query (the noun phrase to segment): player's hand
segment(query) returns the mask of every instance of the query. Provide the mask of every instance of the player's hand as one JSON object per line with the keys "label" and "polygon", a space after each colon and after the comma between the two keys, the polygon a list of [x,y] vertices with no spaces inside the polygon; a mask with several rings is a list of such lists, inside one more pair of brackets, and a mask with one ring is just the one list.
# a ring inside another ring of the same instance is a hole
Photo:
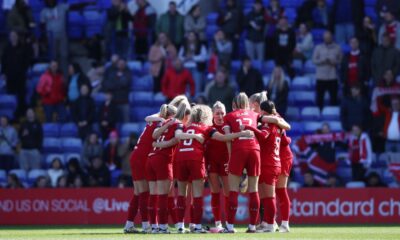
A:
{"label": "player's hand", "polygon": [[252,131],[248,130],[241,132],[243,133],[243,137],[250,138],[254,137],[254,133]]}
{"label": "player's hand", "polygon": [[205,140],[202,134],[196,134],[195,137],[196,140],[202,144],[203,144]]}
{"label": "player's hand", "polygon": [[176,119],[174,118],[170,119],[166,124],[168,126],[170,126],[176,122]]}

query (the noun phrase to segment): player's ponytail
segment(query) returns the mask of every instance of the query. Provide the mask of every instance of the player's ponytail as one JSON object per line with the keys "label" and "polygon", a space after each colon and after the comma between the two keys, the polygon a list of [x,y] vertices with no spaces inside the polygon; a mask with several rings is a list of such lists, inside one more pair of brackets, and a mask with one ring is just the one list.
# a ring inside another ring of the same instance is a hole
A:
{"label": "player's ponytail", "polygon": [[215,102],[215,103],[212,108],[212,112],[214,112],[218,109],[220,109],[225,113],[226,113],[226,109],[224,104],[222,102],[219,101]]}
{"label": "player's ponytail", "polygon": [[250,96],[250,99],[249,99],[251,103],[256,103],[260,105],[263,102],[268,100],[267,93],[266,91],[263,91],[259,93],[256,93]]}
{"label": "player's ponytail", "polygon": [[179,106],[182,102],[186,102],[189,103],[189,102],[186,96],[184,95],[180,95],[176,96],[174,99],[173,98],[169,104],[175,106],[175,107],[179,107]]}
{"label": "player's ponytail", "polygon": [[270,100],[269,100],[262,102],[260,106],[260,108],[263,112],[264,111],[269,114],[275,114],[277,113],[276,110],[274,102]]}
{"label": "player's ponytail", "polygon": [[240,93],[234,97],[233,102],[233,107],[236,109],[249,109],[250,107],[248,96],[243,92]]}
{"label": "player's ponytail", "polygon": [[177,119],[182,121],[185,117],[186,116],[190,114],[191,112],[190,106],[188,102],[184,101],[179,104],[175,117],[176,119],[177,117]]}
{"label": "player's ponytail", "polygon": [[175,115],[177,111],[176,107],[172,106],[173,105],[163,104],[160,108],[160,112],[159,116],[162,118],[166,119],[171,116]]}
{"label": "player's ponytail", "polygon": [[191,111],[190,122],[193,123],[202,123],[206,125],[211,126],[212,124],[212,111],[210,107],[205,105],[197,105],[193,107]]}

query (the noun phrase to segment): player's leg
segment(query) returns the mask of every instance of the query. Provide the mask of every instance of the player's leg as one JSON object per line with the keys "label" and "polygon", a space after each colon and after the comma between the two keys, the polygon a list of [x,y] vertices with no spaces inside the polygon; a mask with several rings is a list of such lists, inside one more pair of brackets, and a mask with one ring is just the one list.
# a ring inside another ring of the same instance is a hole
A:
{"label": "player's leg", "polygon": [[241,176],[232,174],[233,173],[229,173],[228,177],[229,187],[229,199],[228,203],[229,205],[229,209],[227,223],[227,231],[225,232],[231,233],[235,232],[234,227],[236,213],[237,211],[238,203],[239,187],[241,179]]}
{"label": "player's leg", "polygon": [[172,185],[172,180],[168,179],[164,179],[166,180],[157,180],[158,202],[159,200],[158,209],[158,214],[159,220],[158,218],[159,226],[159,233],[169,233],[168,226],[168,195],[171,189]]}
{"label": "player's leg", "polygon": [[249,210],[250,220],[249,224],[248,233],[252,233],[256,232],[256,226],[259,214],[260,202],[259,196],[258,193],[258,181],[259,177],[257,176],[248,176],[248,183],[249,203]]}
{"label": "player's leg", "polygon": [[221,217],[220,200],[220,191],[221,189],[220,184],[219,177],[217,173],[210,173],[208,179],[211,192],[211,206],[214,217],[215,224],[216,228],[220,228],[222,229]]}
{"label": "player's leg", "polygon": [[179,181],[177,182],[178,188],[178,193],[176,211],[177,224],[176,225],[178,233],[185,233],[186,231],[184,225],[184,221],[186,208],[186,204],[187,190],[188,182],[186,181]]}
{"label": "player's leg", "polygon": [[[265,200],[266,196],[265,191],[266,193],[265,184],[261,184],[260,180],[262,179],[262,172],[259,181],[258,190],[260,202],[259,220],[258,223],[261,223],[264,219],[263,220],[264,211],[264,207],[263,203]],[[261,227],[261,225],[257,226],[260,227]]]}
{"label": "player's leg", "polygon": [[158,201],[157,182],[155,181],[149,181],[149,192],[150,192],[148,204],[148,212],[152,226],[152,233],[157,233],[158,231],[158,210],[157,212],[158,206]]}
{"label": "player's leg", "polygon": [[202,218],[203,210],[203,203],[204,183],[204,178],[200,178],[202,179],[193,180],[192,183],[193,204],[193,223],[197,225],[196,226],[193,232],[196,233],[206,233],[207,231],[203,229],[201,222]]}
{"label": "player's leg", "polygon": [[276,212],[275,190],[275,185],[269,185],[264,182],[262,183],[261,183],[263,191],[265,191],[264,194],[265,197],[263,198],[262,203],[264,210],[263,220],[261,224],[262,229],[261,227],[260,231],[263,232],[274,232],[274,224]]}
{"label": "player's leg", "polygon": [[227,222],[227,217],[229,210],[229,182],[228,177],[225,173],[225,175],[221,175],[220,173],[221,183],[222,181],[222,186],[224,197],[224,202],[225,222]]}
{"label": "player's leg", "polygon": [[137,184],[135,186],[135,181],[133,182],[134,186],[134,194],[133,194],[129,204],[128,210],[128,214],[126,223],[124,229],[124,233],[139,233],[139,230],[136,229],[134,225],[134,220],[138,212],[139,204],[139,192]]}
{"label": "player's leg", "polygon": [[141,180],[137,182],[139,194],[139,208],[141,216],[142,222],[142,228],[143,232],[149,232],[151,228],[150,227],[148,211],[149,191],[149,186],[147,181],[145,180]]}
{"label": "player's leg", "polygon": [[281,174],[278,178],[276,190],[276,194],[279,200],[279,206],[282,218],[281,226],[280,227],[279,232],[289,232],[290,230],[289,226],[290,206],[291,203],[290,200],[287,190],[288,176]]}
{"label": "player's leg", "polygon": [[175,186],[177,181],[175,180],[173,180],[173,181],[170,192],[169,191],[168,198],[168,215],[172,217],[171,218],[173,222],[173,224],[175,224],[177,223],[176,210],[175,212],[176,207],[175,198]]}

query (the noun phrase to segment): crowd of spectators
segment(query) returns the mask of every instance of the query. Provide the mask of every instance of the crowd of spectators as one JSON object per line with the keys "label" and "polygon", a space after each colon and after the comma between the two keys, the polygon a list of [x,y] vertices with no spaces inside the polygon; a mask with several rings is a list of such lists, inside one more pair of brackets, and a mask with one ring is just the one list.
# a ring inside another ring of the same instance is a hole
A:
{"label": "crowd of spectators", "polygon": [[[365,0],[303,0],[294,8],[286,8],[279,0],[221,1],[201,1],[182,16],[175,1],[169,2],[167,11],[158,15],[154,7],[145,0],[110,0],[110,6],[104,9],[105,21],[101,34],[74,41],[83,44],[91,67],[85,67],[69,56],[71,43],[67,21],[69,13],[96,8],[96,0],[70,4],[64,1],[44,0],[39,18],[34,18],[31,6],[24,0],[4,1],[2,14],[6,16],[8,41],[2,52],[1,71],[7,94],[15,95],[19,103],[13,117],[0,116],[0,170],[20,168],[26,171],[43,168],[43,123],[74,123],[84,144],[79,158],[73,157],[66,160],[55,157],[46,163],[48,168],[46,176],[37,178],[32,187],[67,187],[125,185],[130,184],[129,155],[139,137],[134,133],[128,138],[120,138],[119,126],[131,120],[133,103],[130,97],[132,81],[152,81],[152,94],[161,95],[168,101],[180,94],[185,94],[195,102],[210,104],[220,100],[230,112],[232,98],[236,92],[242,91],[249,95],[265,90],[281,115],[289,118],[288,109],[297,102],[290,103],[291,85],[295,78],[304,76],[312,79],[315,96],[314,104],[321,113],[328,107],[335,106],[340,107],[340,120],[343,132],[347,132],[351,140],[308,143],[324,163],[335,164],[335,168],[321,179],[310,168],[302,169],[302,181],[305,187],[321,185],[321,181],[330,187],[341,186],[341,180],[336,174],[338,148],[349,153],[346,160],[352,163],[352,181],[365,181],[367,186],[383,186],[382,175],[369,170],[372,161],[384,153],[400,153],[400,21],[400,1],[377,0],[374,13],[365,11]],[[49,66],[39,75],[32,98],[27,99],[28,93],[26,87],[32,66],[45,60]],[[128,64],[131,60],[147,67],[146,78],[137,75]],[[7,183],[10,189],[23,186],[17,175],[9,173]],[[330,134],[330,126],[322,122],[317,134]],[[305,66],[315,67],[315,73],[310,75],[301,70]],[[121,170],[121,176],[116,183],[112,175],[116,169]],[[94,96],[100,93],[105,97],[99,106],[96,102]],[[308,154],[296,146],[298,160]],[[266,62],[273,62],[269,73],[265,74]],[[41,108],[45,117],[38,117]],[[301,141],[301,136],[295,136],[294,140]],[[214,23],[215,29],[209,27],[210,22]],[[329,92],[329,99],[324,98]]]}

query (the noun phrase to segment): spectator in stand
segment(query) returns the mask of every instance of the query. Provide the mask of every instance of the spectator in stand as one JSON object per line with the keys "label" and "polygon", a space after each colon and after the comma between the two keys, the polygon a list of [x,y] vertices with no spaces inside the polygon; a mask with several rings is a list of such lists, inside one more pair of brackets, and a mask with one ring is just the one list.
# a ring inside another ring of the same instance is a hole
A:
{"label": "spectator in stand", "polygon": [[244,92],[249,96],[254,95],[252,94],[257,93],[264,89],[264,86],[262,76],[259,70],[253,67],[252,66],[252,62],[250,58],[246,56],[242,60],[242,65],[238,72],[237,71],[236,79],[239,89],[240,92]]}
{"label": "spectator in stand", "polygon": [[95,120],[96,108],[95,103],[93,99],[89,94],[89,87],[85,84],[80,87],[80,95],[78,99],[74,102],[71,109],[72,115],[72,120],[77,124],[80,138],[84,140],[92,130],[92,125]]}
{"label": "spectator in stand", "polygon": [[81,188],[86,186],[86,185],[85,181],[82,176],[79,175],[77,176],[73,179],[73,182],[70,187],[75,188]]}
{"label": "spectator in stand", "polygon": [[92,89],[92,93],[97,93],[101,90],[102,84],[104,78],[105,70],[104,65],[99,63],[100,62],[93,62],[91,66],[91,67],[87,73],[87,76],[90,82],[91,87]]}
{"label": "spectator in stand", "polygon": [[202,14],[200,6],[196,4],[196,5],[193,6],[188,15],[185,16],[184,22],[184,26],[185,34],[187,35],[192,32],[196,33],[202,43],[204,43],[207,41],[205,32],[206,26],[206,20],[204,16],[202,16]]}
{"label": "spectator in stand", "polygon": [[26,121],[23,122],[19,130],[19,136],[21,143],[21,149],[19,155],[19,164],[20,168],[26,171],[33,169],[41,169],[41,161],[42,159],[40,151],[42,149],[43,137],[43,131],[41,123],[37,120],[35,116],[35,112],[31,108],[26,111]]}
{"label": "spectator in stand", "polygon": [[108,142],[105,146],[103,152],[103,160],[106,165],[110,171],[121,168],[122,156],[121,156],[119,151],[118,150],[120,146],[119,137],[117,132],[116,131],[112,131],[109,136]]}
{"label": "spectator in stand", "polygon": [[100,106],[99,116],[99,120],[102,139],[104,140],[108,138],[110,132],[113,131],[118,120],[118,111],[116,106],[113,100],[113,96],[111,92],[107,92],[105,95],[105,101],[101,107]]}
{"label": "spectator in stand", "polygon": [[302,22],[308,26],[312,26],[313,22],[314,24],[313,17],[313,11],[317,5],[317,2],[319,1],[313,0],[304,0],[301,5],[297,10],[297,16],[296,23],[298,27]]}
{"label": "spectator in stand", "polygon": [[85,86],[89,87],[89,93],[91,89],[91,84],[89,80],[85,74],[83,72],[80,65],[77,63],[73,63],[69,65],[68,72],[69,77],[68,86],[68,102],[73,103],[79,98],[82,85],[87,85]]}
{"label": "spectator in stand", "polygon": [[51,164],[51,168],[47,170],[47,173],[50,179],[50,182],[52,187],[56,187],[59,178],[64,175],[64,172],[62,164],[61,159],[57,157],[56,157],[52,160]]}
{"label": "spectator in stand", "polygon": [[206,47],[202,44],[198,38],[197,34],[194,32],[190,32],[187,36],[184,45],[180,48],[178,56],[183,61],[184,67],[188,69],[192,73],[195,83],[196,91],[195,89],[196,95],[203,90],[204,78],[204,72],[206,69],[207,51]]}
{"label": "spectator in stand", "polygon": [[9,35],[9,41],[5,47],[3,51],[1,65],[1,72],[6,82],[6,87],[7,93],[17,95],[18,103],[16,113],[16,117],[22,117],[26,109],[26,87],[25,89],[28,69],[30,65],[31,55],[30,49],[27,45],[23,43],[18,35],[15,31],[11,31]]}
{"label": "spectator in stand", "polygon": [[89,186],[92,187],[109,187],[111,184],[111,179],[110,172],[109,170],[100,157],[96,157],[91,160],[91,165],[88,169]]}
{"label": "spectator in stand", "polygon": [[379,30],[378,41],[379,39],[379,44],[382,44],[383,40],[383,35],[386,33],[389,37],[391,46],[395,47],[399,52],[400,50],[400,22],[396,20],[393,12],[389,11],[387,11],[384,16],[385,23],[380,26]]}
{"label": "spectator in stand", "polygon": [[47,123],[53,121],[53,114],[57,112],[57,120],[63,122],[65,121],[65,116],[66,112],[64,103],[65,99],[65,89],[63,76],[59,69],[58,61],[51,61],[48,69],[40,78],[36,90],[40,96],[45,113]]}
{"label": "spectator in stand", "polygon": [[8,30],[12,31],[16,31],[23,34],[28,34],[36,25],[33,18],[31,9],[25,0],[16,0],[14,5],[9,13],[8,12],[7,19],[7,26]]}
{"label": "spectator in stand", "polygon": [[119,154],[121,157],[121,174],[124,176],[131,176],[130,157],[132,152],[136,145],[138,140],[138,136],[134,133],[131,133],[129,137],[126,141],[122,143],[118,149]]}
{"label": "spectator in stand", "polygon": [[94,158],[95,157],[102,157],[102,152],[103,148],[101,142],[98,137],[99,136],[95,133],[91,133],[85,140],[81,155],[83,164],[86,168],[90,166],[90,159]]}
{"label": "spectator in stand", "polygon": [[264,10],[263,5],[261,0],[256,0],[253,5],[253,9],[247,15],[245,20],[245,24],[247,31],[247,37],[245,41],[246,53],[250,58],[252,60],[256,60],[263,61],[265,52],[264,47],[264,33],[265,27]]}
{"label": "spectator in stand", "polygon": [[330,174],[328,177],[326,182],[325,187],[332,188],[340,187],[341,186],[340,182],[338,178],[335,174]]}
{"label": "spectator in stand", "polygon": [[279,20],[275,34],[274,39],[274,43],[273,47],[275,52],[274,57],[275,55],[275,63],[283,67],[288,73],[290,77],[294,77],[294,72],[291,67],[293,55],[294,50],[296,46],[296,36],[294,30],[290,28],[287,17],[283,17]]}
{"label": "spectator in stand", "polygon": [[361,28],[364,15],[364,0],[354,0],[350,1],[346,0],[337,0],[333,2],[333,20],[335,28],[334,33],[335,31],[335,39],[338,44],[344,44],[359,31],[360,27]]}
{"label": "spectator in stand", "polygon": [[117,71],[118,67],[118,62],[120,59],[120,58],[117,54],[113,54],[110,59],[110,65],[105,68],[104,77],[104,79],[108,79],[113,77]]}
{"label": "spectator in stand", "polygon": [[269,51],[267,50],[273,48],[274,44],[274,40],[276,28],[276,26],[278,23],[279,19],[280,19],[284,16],[285,12],[284,13],[284,8],[280,6],[280,2],[277,0],[271,0],[270,2],[269,0],[269,4],[270,5],[265,8],[265,12],[266,34],[266,50],[267,48],[266,54],[267,58],[274,58],[274,51]]}
{"label": "spectator in stand", "polygon": [[38,177],[37,177],[33,185],[33,188],[43,189],[44,188],[48,188],[50,187],[50,183],[48,177],[46,176],[40,176]]}
{"label": "spectator in stand", "polygon": [[137,2],[137,8],[136,12],[132,15],[133,25],[135,40],[135,54],[140,60],[145,61],[147,53],[149,49],[149,38],[151,39],[155,29],[156,17],[156,12],[154,8],[149,4],[147,0],[134,0],[130,2]]}
{"label": "spectator in stand", "polygon": [[101,61],[103,58],[103,46],[102,37],[100,34],[96,34],[87,38],[87,40],[83,42],[83,45],[87,51],[87,56],[88,60],[93,61]]}
{"label": "spectator in stand", "polygon": [[387,187],[387,185],[386,184],[382,182],[382,180],[380,176],[377,172],[372,172],[368,174],[365,180],[366,184],[366,187]]}
{"label": "spectator in stand", "polygon": [[224,33],[227,39],[229,39],[234,44],[233,49],[235,49],[236,50],[242,29],[241,26],[242,26],[241,22],[242,14],[240,10],[237,6],[235,0],[226,0],[226,5],[225,9],[220,9],[217,20],[217,23],[220,28]]}
{"label": "spectator in stand", "polygon": [[89,5],[97,3],[96,1],[92,2],[81,2],[73,4],[69,4],[64,2],[57,2],[57,0],[45,0],[45,6],[40,13],[40,19],[42,31],[42,34],[49,44],[49,47],[51,47],[51,51],[52,59],[56,59],[60,64],[63,73],[67,73],[68,49],[68,41],[67,28],[66,24],[67,16],[69,10],[80,10]]}
{"label": "spectator in stand", "polygon": [[170,41],[166,34],[162,32],[158,34],[158,38],[154,45],[150,49],[148,57],[148,61],[151,63],[150,72],[153,78],[153,93],[157,93],[161,91],[161,81],[164,75],[165,68],[171,64],[172,59],[175,59],[177,55],[177,51],[174,45]]}
{"label": "spectator in stand", "polygon": [[77,158],[72,158],[68,161],[67,166],[67,183],[68,187],[73,187],[76,178],[79,177],[83,179],[84,179],[85,175],[86,175],[84,171],[82,169]]}
{"label": "spectator in stand", "polygon": [[337,105],[338,81],[337,65],[341,62],[342,56],[342,51],[339,45],[333,41],[331,32],[327,31],[323,35],[324,42],[316,46],[314,50],[312,59],[316,67],[316,102],[319,108],[322,110],[324,105],[324,95],[327,90],[330,96],[330,105]]}
{"label": "spectator in stand", "polygon": [[376,12],[379,17],[383,19],[385,16],[386,12],[391,11],[392,11],[394,16],[397,16],[398,19],[400,15],[400,1],[396,0],[377,0],[376,4],[375,5]]}
{"label": "spectator in stand", "polygon": [[7,179],[7,183],[6,188],[11,189],[19,189],[24,188],[24,187],[17,175],[13,173],[12,173],[8,175]]}
{"label": "spectator in stand", "polygon": [[103,85],[103,89],[112,93],[114,102],[118,108],[120,116],[122,116],[121,120],[124,122],[129,122],[129,99],[130,87],[132,78],[132,74],[130,69],[126,65],[126,60],[122,59],[118,60],[117,68],[114,74],[109,76],[104,80]]}
{"label": "spectator in stand", "polygon": [[111,48],[109,52],[115,53],[124,58],[128,57],[127,53],[128,53],[127,49],[129,48],[129,38],[128,40],[129,32],[129,24],[131,16],[125,3],[121,0],[112,0],[111,3],[112,3],[111,7],[107,10],[106,41],[106,46]]}
{"label": "spectator in stand", "polygon": [[332,11],[330,7],[327,3],[326,0],[318,0],[317,3],[316,7],[314,8],[312,12],[312,16],[314,27],[318,28],[322,28],[326,29],[330,28],[331,23],[330,18]]}
{"label": "spectator in stand", "polygon": [[[336,172],[336,148],[337,142],[333,141],[321,141],[321,142],[314,145],[315,149],[319,156],[322,161],[323,166],[320,168],[331,174]],[[332,133],[331,130],[330,125],[327,123],[323,123],[320,130],[317,131],[317,133],[322,134],[328,134]],[[319,165],[316,161],[315,165]]]}
{"label": "spectator in stand", "polygon": [[175,46],[178,47],[182,44],[184,36],[184,17],[178,13],[176,4],[174,1],[170,1],[169,4],[169,9],[166,13],[162,14],[160,18],[158,19],[156,29],[157,34],[160,34],[161,32],[166,33],[168,37]]}
{"label": "spectator in stand", "polygon": [[357,125],[352,125],[351,135],[349,141],[349,154],[351,162],[352,172],[352,181],[363,181],[365,176],[366,171],[370,166],[372,162],[372,151],[371,142],[369,137],[367,133],[363,131],[361,127]]}
{"label": "spectator in stand", "polygon": [[232,100],[234,96],[234,91],[233,87],[229,84],[228,76],[229,76],[227,71],[223,68],[219,68],[215,76],[213,81],[209,83],[209,84],[206,88],[206,94],[208,101],[211,106],[217,101],[218,101],[222,102],[225,106],[226,107],[226,111],[228,112],[232,111]]}
{"label": "spectator in stand", "polygon": [[195,96],[195,83],[189,70],[183,67],[182,61],[178,57],[174,61],[173,66],[167,69],[164,76],[162,80],[162,92],[165,97],[170,101],[175,97],[179,95],[185,94],[188,86],[190,87],[190,96],[193,97]]}
{"label": "spectator in stand", "polygon": [[[357,39],[359,39],[360,43],[360,48],[361,52],[365,54],[366,58],[371,59],[372,53],[373,51],[377,45],[377,36],[375,26],[370,16],[365,16],[363,21],[363,25],[357,35]],[[368,66],[370,66],[370,62],[369,61]]]}
{"label": "spectator in stand", "polygon": [[14,168],[16,164],[15,165],[15,160],[16,148],[19,140],[18,139],[18,135],[14,127],[11,126],[7,117],[1,115],[0,120],[0,169],[6,170],[7,171]]}
{"label": "spectator in stand", "polygon": [[350,96],[346,96],[342,101],[340,111],[340,115],[342,126],[345,131],[350,131],[352,126],[355,125],[359,126],[366,130],[370,128],[371,112],[370,112],[368,100],[361,94],[362,90],[359,85],[353,85],[350,90]]}
{"label": "spectator in stand", "polygon": [[315,181],[312,173],[310,172],[306,172],[306,174],[305,172],[303,176],[304,178],[304,182],[303,187],[307,188],[318,187],[319,187],[317,183]]}
{"label": "spectator in stand", "polygon": [[359,43],[358,38],[352,37],[349,42],[351,50],[350,52],[345,54],[342,61],[341,70],[341,80],[344,84],[344,91],[347,96],[349,94],[349,90],[352,86],[359,85],[363,86],[363,90],[368,90],[368,85],[370,77],[368,63],[370,59],[365,56],[363,52],[361,52],[359,47]]}
{"label": "spectator in stand", "polygon": [[390,37],[387,33],[383,34],[380,46],[374,50],[371,61],[371,65],[372,75],[375,85],[377,85],[384,74],[386,70],[391,70],[394,75],[398,75],[400,67],[399,51],[392,47],[390,43]]}
{"label": "spectator in stand", "polygon": [[57,184],[56,187],[59,188],[66,188],[68,187],[67,180],[67,176],[65,175],[60,176],[57,180]]}
{"label": "spectator in stand", "polygon": [[301,23],[299,26],[299,30],[296,36],[296,46],[294,50],[294,58],[302,60],[304,62],[312,58],[312,52],[314,48],[313,36],[312,35],[309,31],[308,27],[305,23]]}
{"label": "spectator in stand", "polygon": [[226,38],[225,34],[222,30],[218,30],[215,34],[214,36],[214,40],[211,47],[212,51],[211,55],[212,55],[216,56],[218,64],[217,63],[218,67],[230,68],[231,64],[231,60],[233,51],[233,47],[232,42],[228,39]]}
{"label": "spectator in stand", "polygon": [[269,82],[267,88],[268,99],[274,102],[277,111],[280,115],[284,116],[286,113],[288,101],[289,86],[285,76],[284,70],[280,66],[276,66],[273,71]]}

